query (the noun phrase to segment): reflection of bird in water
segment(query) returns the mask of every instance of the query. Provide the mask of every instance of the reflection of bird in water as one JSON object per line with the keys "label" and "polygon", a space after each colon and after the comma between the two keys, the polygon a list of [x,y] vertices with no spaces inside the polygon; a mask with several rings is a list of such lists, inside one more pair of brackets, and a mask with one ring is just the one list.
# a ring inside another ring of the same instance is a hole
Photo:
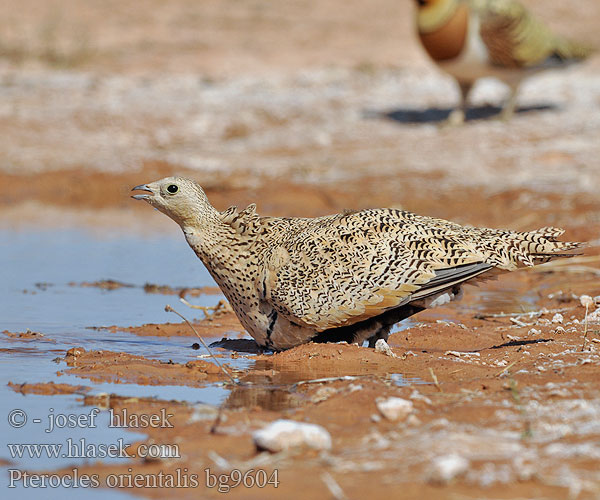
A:
{"label": "reflection of bird in water", "polygon": [[523,79],[540,70],[564,66],[587,57],[592,51],[588,48],[553,34],[548,27],[534,17],[517,0],[416,0],[418,5],[416,18],[420,41],[429,55],[439,67],[457,80],[461,91],[461,106],[453,111],[448,120],[451,125],[464,122],[469,93],[476,80],[483,77],[497,77],[510,87],[510,95],[503,108],[501,117],[506,120],[511,118],[515,110],[517,90]]}
{"label": "reflection of bird in water", "polygon": [[374,344],[380,338],[386,339],[391,328],[395,323],[426,308],[445,303],[459,295],[461,285],[467,281],[489,277],[499,270],[510,270],[564,256],[581,244],[556,241],[563,231],[547,227],[530,233],[468,227],[395,209],[370,209],[315,218],[290,218],[262,217],[256,214],[254,204],[239,212],[235,206],[219,213],[209,202],[201,187],[190,179],[171,177],[133,188],[147,193],[134,195],[160,210],[180,225],[189,244],[205,265],[231,304],[241,323],[260,346],[281,350],[311,341],[343,341]]}

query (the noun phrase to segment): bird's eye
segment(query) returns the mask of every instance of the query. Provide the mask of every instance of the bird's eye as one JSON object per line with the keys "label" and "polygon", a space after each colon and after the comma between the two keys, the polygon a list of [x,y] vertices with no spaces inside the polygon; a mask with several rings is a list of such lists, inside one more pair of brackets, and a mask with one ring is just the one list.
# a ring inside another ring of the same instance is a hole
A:
{"label": "bird's eye", "polygon": [[174,184],[172,184],[167,187],[167,191],[171,194],[174,194],[178,192],[178,186]]}

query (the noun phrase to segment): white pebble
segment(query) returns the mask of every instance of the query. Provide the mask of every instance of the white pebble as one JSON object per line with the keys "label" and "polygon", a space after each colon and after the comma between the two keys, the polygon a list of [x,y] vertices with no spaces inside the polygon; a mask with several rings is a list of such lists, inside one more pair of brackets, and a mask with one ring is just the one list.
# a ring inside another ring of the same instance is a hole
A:
{"label": "white pebble", "polygon": [[399,420],[404,420],[413,410],[413,404],[411,401],[395,397],[391,397],[376,403],[378,409],[385,418],[392,421]]}
{"label": "white pebble", "polygon": [[432,462],[428,474],[428,481],[435,484],[446,484],[458,476],[465,473],[468,470],[470,463],[465,457],[454,454],[436,457]]}
{"label": "white pebble", "polygon": [[432,400],[415,389],[413,389],[413,391],[409,397],[412,400],[418,400],[423,402],[428,405],[432,405]]}
{"label": "white pebble", "polygon": [[420,419],[413,414],[411,414],[406,420],[406,424],[412,427],[416,427],[420,425],[422,423]]}
{"label": "white pebble", "polygon": [[588,314],[587,319],[588,323],[592,323],[597,324],[595,323],[600,323],[600,308],[598,308],[592,313]]}
{"label": "white pebble", "polygon": [[594,306],[594,299],[588,295],[581,295],[580,298],[580,302],[583,307],[587,307],[588,308]]}
{"label": "white pebble", "polygon": [[397,356],[391,349],[387,343],[384,339],[378,339],[375,344],[375,352],[379,352],[391,357],[396,358]]}
{"label": "white pebble", "polygon": [[552,321],[552,323],[558,324],[562,324],[564,320],[563,314],[557,313],[553,316]]}
{"label": "white pebble", "polygon": [[350,393],[362,390],[363,388],[363,386],[359,384],[349,384],[347,388],[348,392]]}
{"label": "white pebble", "polygon": [[273,452],[277,452],[291,448],[304,447],[329,450],[332,445],[331,437],[328,431],[322,426],[289,420],[280,419],[273,422],[266,427],[253,433],[253,441],[258,449],[264,449]]}

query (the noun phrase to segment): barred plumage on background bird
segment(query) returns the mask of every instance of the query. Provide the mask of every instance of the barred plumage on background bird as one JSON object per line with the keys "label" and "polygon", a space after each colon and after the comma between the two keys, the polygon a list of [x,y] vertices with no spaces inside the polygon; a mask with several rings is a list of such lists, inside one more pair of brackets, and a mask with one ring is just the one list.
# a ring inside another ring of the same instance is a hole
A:
{"label": "barred plumage on background bird", "polygon": [[239,212],[235,206],[220,212],[211,205],[201,187],[194,181],[179,177],[171,177],[133,188],[150,193],[133,195],[137,199],[144,200],[180,224],[188,243],[207,268],[232,306],[241,323],[259,345],[278,350],[292,347],[312,340],[362,342],[367,339],[372,347],[379,338],[386,339],[392,326],[399,321],[426,308],[445,303],[460,294],[460,287],[466,281],[488,278],[500,270],[511,270],[568,255],[581,244],[557,241],[563,230],[547,227],[530,233],[469,227],[396,209],[370,209],[314,218],[292,218],[262,217],[256,214],[254,204]]}
{"label": "barred plumage on background bird", "polygon": [[419,38],[426,51],[437,65],[456,79],[461,91],[461,104],[449,117],[448,122],[457,124],[464,122],[469,93],[476,80],[483,77],[496,77],[510,87],[510,95],[503,108],[501,117],[506,120],[513,116],[518,88],[523,79],[538,71],[562,66],[585,59],[593,52],[590,48],[556,35],[544,24],[533,16],[525,7],[515,0],[416,0],[418,5],[416,17]]}

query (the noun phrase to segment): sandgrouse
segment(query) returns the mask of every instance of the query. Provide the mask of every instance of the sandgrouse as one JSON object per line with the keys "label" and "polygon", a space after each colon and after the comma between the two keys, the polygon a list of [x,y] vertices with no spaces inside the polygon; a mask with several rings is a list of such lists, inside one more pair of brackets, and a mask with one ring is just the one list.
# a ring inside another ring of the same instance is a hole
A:
{"label": "sandgrouse", "polygon": [[563,230],[547,227],[529,233],[469,227],[396,209],[369,209],[314,218],[259,217],[254,204],[241,211],[234,206],[219,212],[209,202],[200,185],[186,178],[170,177],[133,188],[147,193],[132,196],[147,202],[179,224],[188,243],[204,264],[231,304],[241,323],[259,345],[276,350],[285,349],[311,341],[343,341],[374,344],[380,338],[386,339],[393,324],[426,308],[444,303],[459,295],[461,285],[469,280],[486,278],[500,270],[511,270],[571,254],[581,244],[557,241]]}
{"label": "sandgrouse", "polygon": [[416,20],[419,38],[426,51],[437,65],[456,79],[461,91],[461,105],[451,113],[448,122],[456,125],[464,121],[469,93],[476,80],[483,77],[496,77],[510,87],[510,95],[503,108],[501,117],[506,120],[511,118],[515,110],[518,87],[523,79],[541,70],[563,66],[586,58],[592,51],[587,47],[553,34],[547,26],[537,19],[516,0],[417,0]]}

